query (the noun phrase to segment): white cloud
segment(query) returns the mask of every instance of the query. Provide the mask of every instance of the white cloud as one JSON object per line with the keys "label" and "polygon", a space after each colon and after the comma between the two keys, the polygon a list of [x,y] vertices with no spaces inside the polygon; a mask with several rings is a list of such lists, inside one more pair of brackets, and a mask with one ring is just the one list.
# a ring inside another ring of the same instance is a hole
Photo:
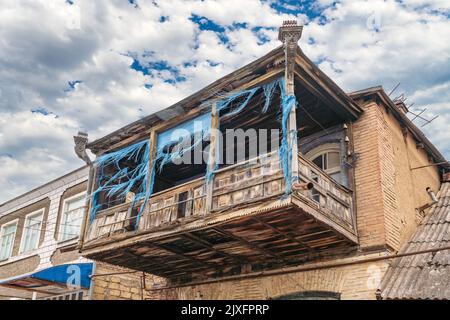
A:
{"label": "white cloud", "polygon": [[[88,131],[91,139],[97,138],[139,118],[171,105],[211,82],[279,46],[276,29],[284,19],[296,19],[306,22],[301,47],[327,73],[347,91],[358,89],[377,84],[390,88],[401,81],[401,89],[419,104],[427,104],[432,115],[442,115],[430,126],[425,127],[431,139],[450,155],[448,148],[449,95],[450,67],[450,26],[447,13],[448,1],[431,0],[423,1],[338,1],[319,0],[315,9],[323,5],[322,16],[311,20],[303,12],[296,15],[279,13],[269,5],[273,1],[243,0],[168,0],[162,1],[140,0],[137,7],[124,0],[104,1],[74,0],[71,6],[63,0],[51,1],[0,0],[0,167],[0,203],[83,164],[73,153],[72,136],[80,129]],[[129,67],[135,57],[143,64],[150,62],[166,63],[173,69],[156,71],[146,75]],[[190,19],[194,14],[223,27],[222,33],[201,29]],[[30,112],[38,107],[51,113],[47,115]],[[82,80],[71,89],[68,81]],[[184,77],[186,81],[172,82],[176,76]],[[265,27],[255,32],[255,27]],[[223,36],[230,42],[224,43]]]}

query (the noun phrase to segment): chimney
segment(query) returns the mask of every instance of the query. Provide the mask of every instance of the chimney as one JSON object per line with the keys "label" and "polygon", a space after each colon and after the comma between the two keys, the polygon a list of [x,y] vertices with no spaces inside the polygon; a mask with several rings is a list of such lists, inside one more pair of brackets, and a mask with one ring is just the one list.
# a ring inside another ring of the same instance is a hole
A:
{"label": "chimney", "polygon": [[289,42],[293,42],[296,44],[301,37],[303,28],[304,27],[297,24],[297,21],[293,20],[285,20],[279,30],[278,39],[285,44]]}
{"label": "chimney", "polygon": [[285,79],[286,95],[294,94],[294,79],[295,57],[298,45],[298,42],[302,34],[303,26],[298,25],[296,20],[288,20],[287,21],[283,21],[283,23],[279,30],[278,39],[283,42],[285,54]]}

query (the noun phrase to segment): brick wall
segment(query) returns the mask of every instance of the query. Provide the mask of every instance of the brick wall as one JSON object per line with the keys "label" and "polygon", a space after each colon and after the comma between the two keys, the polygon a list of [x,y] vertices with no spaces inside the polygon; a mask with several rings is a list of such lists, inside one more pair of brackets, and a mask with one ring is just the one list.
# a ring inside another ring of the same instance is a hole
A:
{"label": "brick wall", "polygon": [[[260,300],[277,298],[277,297],[297,292],[320,291],[332,292],[341,294],[341,299],[345,300],[376,299],[376,291],[385,272],[388,266],[388,261],[364,263],[332,268],[312,270],[279,275],[261,277],[199,285],[195,285],[167,290],[157,291],[154,292],[152,298],[157,299],[230,299],[238,300],[243,299],[255,299]],[[357,257],[362,260],[380,255],[382,253],[373,253]]]}
{"label": "brick wall", "polygon": [[385,243],[386,233],[384,226],[384,219],[383,212],[384,208],[381,184],[382,177],[380,163],[380,152],[381,144],[379,132],[380,128],[381,115],[375,103],[369,103],[364,108],[364,112],[358,120],[353,124],[353,132],[354,150],[358,158],[355,169],[355,189],[357,213],[357,226],[361,247],[368,247],[383,244]]}
{"label": "brick wall", "polygon": [[362,115],[353,125],[353,131],[354,149],[358,157],[355,169],[355,190],[357,210],[357,222],[360,244],[362,248],[374,246],[387,246],[395,251],[400,249],[401,245],[407,241],[417,227],[417,213],[414,209],[430,201],[425,190],[428,186],[435,190],[439,190],[440,180],[436,167],[431,167],[411,172],[412,167],[430,164],[428,157],[424,150],[416,147],[416,143],[411,134],[405,134],[401,126],[392,113],[388,112],[383,106],[371,101],[362,104],[364,111]]}

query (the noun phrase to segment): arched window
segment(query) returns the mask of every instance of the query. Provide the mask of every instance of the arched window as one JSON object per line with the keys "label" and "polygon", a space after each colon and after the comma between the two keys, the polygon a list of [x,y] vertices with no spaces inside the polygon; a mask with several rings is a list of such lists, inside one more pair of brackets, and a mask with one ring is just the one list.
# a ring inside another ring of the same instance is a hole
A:
{"label": "arched window", "polygon": [[343,184],[344,182],[342,178],[342,170],[341,161],[340,148],[339,144],[329,143],[320,146],[312,150],[306,154],[306,157],[316,164],[318,167],[328,174],[337,182]]}

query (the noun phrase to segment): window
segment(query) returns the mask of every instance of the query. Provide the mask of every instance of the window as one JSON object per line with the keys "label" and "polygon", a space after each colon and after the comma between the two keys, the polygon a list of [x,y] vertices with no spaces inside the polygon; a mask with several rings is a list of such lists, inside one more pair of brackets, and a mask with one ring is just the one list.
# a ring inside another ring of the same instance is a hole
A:
{"label": "window", "polygon": [[339,146],[332,144],[326,144],[319,147],[308,153],[307,157],[326,173],[330,175],[333,179],[339,183],[343,184],[341,173],[341,159],[339,150]]}
{"label": "window", "polygon": [[83,219],[85,202],[85,193],[72,197],[65,200],[63,204],[62,213],[61,224],[59,230],[59,240],[64,241],[78,237],[80,232],[82,220]]}
{"label": "window", "polygon": [[8,259],[11,255],[14,244],[14,240],[16,232],[17,226],[17,219],[16,221],[6,224],[1,227],[0,236],[0,261]]}
{"label": "window", "polygon": [[38,211],[30,214],[26,216],[23,230],[23,234],[21,244],[21,248],[20,253],[25,253],[33,250],[37,248],[41,231],[43,215],[43,209]]}

